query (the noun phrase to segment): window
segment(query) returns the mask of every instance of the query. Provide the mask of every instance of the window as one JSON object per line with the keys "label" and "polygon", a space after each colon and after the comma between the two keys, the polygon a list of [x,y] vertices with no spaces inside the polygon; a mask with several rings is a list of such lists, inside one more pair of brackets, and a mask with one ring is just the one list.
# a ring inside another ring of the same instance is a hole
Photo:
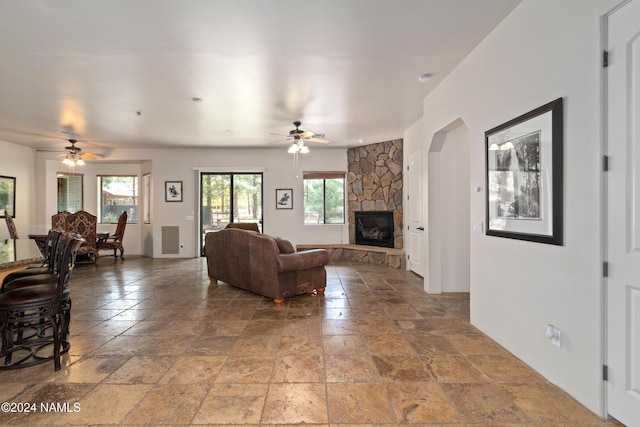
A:
{"label": "window", "polygon": [[66,211],[72,213],[83,210],[83,174],[77,174],[63,173],[59,172],[57,175],[57,211],[62,212]]}
{"label": "window", "polygon": [[107,223],[112,224],[117,223],[119,217],[122,211],[126,210],[128,214],[128,218],[127,223],[137,223],[138,213],[138,176],[98,176],[98,187],[100,190],[100,210],[99,219],[100,223]]}
{"label": "window", "polygon": [[304,172],[303,176],[304,182],[304,224],[345,224],[344,188],[345,172]]}

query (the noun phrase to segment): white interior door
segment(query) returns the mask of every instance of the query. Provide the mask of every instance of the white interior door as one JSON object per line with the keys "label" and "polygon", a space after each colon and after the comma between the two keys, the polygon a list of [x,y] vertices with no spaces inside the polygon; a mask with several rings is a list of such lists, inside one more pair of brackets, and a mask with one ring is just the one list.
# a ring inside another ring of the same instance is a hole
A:
{"label": "white interior door", "polygon": [[422,166],[422,149],[419,150],[410,155],[408,160],[409,194],[408,202],[409,222],[408,229],[409,233],[409,254],[408,265],[410,270],[423,277],[422,249],[424,228],[423,221]]}
{"label": "white interior door", "polygon": [[606,282],[607,310],[607,410],[609,414],[630,427],[640,427],[640,0],[633,0],[610,15],[608,24],[609,64],[607,69],[608,125],[607,142],[610,168],[607,177],[607,259],[609,263],[609,273]]}

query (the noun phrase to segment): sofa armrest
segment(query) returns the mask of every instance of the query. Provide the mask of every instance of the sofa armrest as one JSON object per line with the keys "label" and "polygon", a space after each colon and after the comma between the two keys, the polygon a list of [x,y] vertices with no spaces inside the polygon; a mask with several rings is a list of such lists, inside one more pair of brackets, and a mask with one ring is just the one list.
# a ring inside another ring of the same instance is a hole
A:
{"label": "sofa armrest", "polygon": [[278,273],[303,270],[323,266],[329,263],[329,253],[324,249],[314,249],[301,252],[286,254],[281,254],[277,256],[277,263]]}

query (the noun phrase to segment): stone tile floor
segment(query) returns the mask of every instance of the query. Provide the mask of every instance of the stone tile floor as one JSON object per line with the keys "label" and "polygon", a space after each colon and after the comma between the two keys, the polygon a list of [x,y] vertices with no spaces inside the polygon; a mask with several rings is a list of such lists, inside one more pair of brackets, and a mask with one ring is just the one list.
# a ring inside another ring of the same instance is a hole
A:
{"label": "stone tile floor", "polygon": [[226,425],[257,426],[302,424],[316,426],[490,426],[594,426],[617,425],[600,419],[469,324],[469,294],[426,295],[422,290],[422,279],[410,272],[366,264],[335,262],[328,266],[327,290],[324,296],[306,295],[289,299],[283,307],[275,306],[272,301],[222,283],[210,285],[204,259],[161,260],[130,256],[124,263],[103,257],[98,266],[78,266],[71,279],[73,304],[70,353],[64,357],[62,371],[54,372],[53,362],[12,371],[0,371],[0,402],[35,403],[35,412],[0,413],[0,425]]}

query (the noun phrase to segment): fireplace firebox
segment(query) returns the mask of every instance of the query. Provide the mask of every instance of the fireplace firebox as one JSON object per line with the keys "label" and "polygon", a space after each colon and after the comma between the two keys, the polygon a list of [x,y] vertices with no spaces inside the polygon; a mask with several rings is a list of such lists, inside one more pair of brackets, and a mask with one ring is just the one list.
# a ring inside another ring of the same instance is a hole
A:
{"label": "fireplace firebox", "polygon": [[358,212],[354,212],[355,216],[355,244],[394,248],[394,227],[393,212],[387,211],[362,211]]}

